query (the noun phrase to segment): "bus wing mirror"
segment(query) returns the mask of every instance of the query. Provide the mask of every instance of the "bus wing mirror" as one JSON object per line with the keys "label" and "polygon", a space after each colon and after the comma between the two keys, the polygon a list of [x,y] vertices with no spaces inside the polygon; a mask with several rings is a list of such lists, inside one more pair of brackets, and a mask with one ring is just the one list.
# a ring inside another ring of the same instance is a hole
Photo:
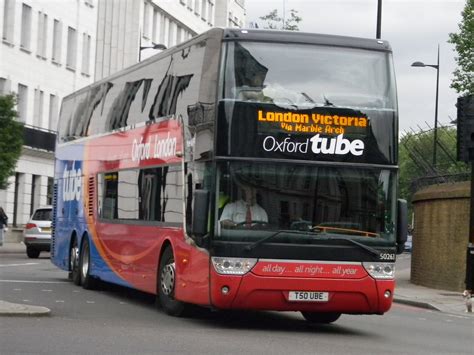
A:
{"label": "bus wing mirror", "polygon": [[194,195],[193,202],[194,200],[192,223],[192,234],[197,237],[201,237],[208,233],[208,229],[209,207],[209,190],[197,189],[194,191]]}
{"label": "bus wing mirror", "polygon": [[398,199],[397,208],[397,237],[396,241],[397,243],[397,254],[401,254],[404,250],[405,242],[407,241],[408,229],[408,214],[407,201],[403,199]]}

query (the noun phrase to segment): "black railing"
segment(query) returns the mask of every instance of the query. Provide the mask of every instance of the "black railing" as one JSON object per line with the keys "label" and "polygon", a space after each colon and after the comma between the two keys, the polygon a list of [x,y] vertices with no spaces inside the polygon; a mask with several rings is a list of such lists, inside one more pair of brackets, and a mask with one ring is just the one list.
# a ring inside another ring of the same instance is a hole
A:
{"label": "black railing", "polygon": [[24,134],[23,138],[24,140],[23,145],[32,148],[44,150],[50,152],[55,152],[56,133],[48,130],[37,127],[29,126],[25,125],[23,130]]}

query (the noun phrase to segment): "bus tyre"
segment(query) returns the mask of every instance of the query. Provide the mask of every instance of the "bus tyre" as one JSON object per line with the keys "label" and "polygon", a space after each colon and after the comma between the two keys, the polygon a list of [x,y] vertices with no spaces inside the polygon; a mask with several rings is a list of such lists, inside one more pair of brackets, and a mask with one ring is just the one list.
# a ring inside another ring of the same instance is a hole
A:
{"label": "bus tyre", "polygon": [[80,262],[80,281],[84,289],[94,289],[96,284],[95,280],[90,274],[90,266],[91,268],[90,259],[90,247],[88,239],[86,235],[83,239]]}
{"label": "bus tyre", "polygon": [[175,264],[174,256],[171,248],[167,246],[161,257],[158,276],[158,299],[159,303],[167,315],[180,316],[184,313],[185,306],[183,303],[174,299],[174,295],[176,279]]}
{"label": "bus tyre", "polygon": [[79,267],[79,249],[76,238],[74,238],[72,244],[70,251],[69,259],[70,267],[70,272],[71,278],[74,284],[79,285],[81,284],[81,279]]}
{"label": "bus tyre", "polygon": [[26,251],[28,258],[38,258],[40,254],[40,251],[31,247],[27,247]]}
{"label": "bus tyre", "polygon": [[308,321],[312,323],[327,324],[332,323],[339,319],[341,315],[341,313],[336,313],[332,312],[328,313],[308,312],[301,312],[304,318]]}

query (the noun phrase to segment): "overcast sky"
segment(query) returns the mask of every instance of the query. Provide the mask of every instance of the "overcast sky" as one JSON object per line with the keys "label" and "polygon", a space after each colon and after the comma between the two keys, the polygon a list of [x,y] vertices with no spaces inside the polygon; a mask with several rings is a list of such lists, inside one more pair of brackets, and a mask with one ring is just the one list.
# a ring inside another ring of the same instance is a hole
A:
{"label": "overcast sky", "polygon": [[[437,64],[437,45],[440,44],[439,122],[444,125],[456,118],[456,104],[457,93],[449,88],[456,65],[454,58],[457,54],[453,51],[454,46],[448,43],[448,33],[459,31],[458,26],[465,3],[465,0],[383,0],[381,38],[390,41],[392,46],[397,80],[399,112],[400,116],[400,131],[419,130],[418,126],[424,129],[434,125],[434,118],[436,83],[436,69],[428,67],[422,68],[410,67],[414,61],[421,61],[427,64]],[[281,16],[284,5],[288,13],[290,9],[295,9],[302,18],[299,27],[301,31],[372,38],[376,36],[377,0],[246,0],[247,23],[256,22],[263,24],[259,17],[267,14],[276,8]]]}

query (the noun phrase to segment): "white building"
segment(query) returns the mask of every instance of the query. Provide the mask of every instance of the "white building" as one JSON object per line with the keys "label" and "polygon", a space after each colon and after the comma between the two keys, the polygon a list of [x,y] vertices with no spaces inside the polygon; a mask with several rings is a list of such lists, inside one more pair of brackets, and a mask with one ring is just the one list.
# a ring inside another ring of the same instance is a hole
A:
{"label": "white building", "polygon": [[213,27],[242,27],[245,22],[245,15],[244,0],[146,0],[142,1],[132,0],[115,1],[111,0],[99,0],[96,69],[96,80],[100,79],[128,66],[157,53],[155,49],[147,48],[140,50],[140,47],[150,47],[158,43],[169,48]]}
{"label": "white building", "polygon": [[52,180],[54,172],[54,144],[58,113],[62,97],[92,82],[94,77],[95,47],[97,27],[97,0],[60,0],[52,1],[30,0],[0,0],[0,28],[2,32],[2,43],[0,43],[0,90],[3,94],[12,92],[18,95],[17,109],[20,121],[25,123],[25,141],[21,156],[16,166],[16,174],[9,179],[10,184],[7,190],[0,190],[0,204],[6,210],[10,224],[20,227],[26,223],[33,209],[38,206],[51,203],[52,195]]}
{"label": "white building", "polygon": [[14,175],[9,179],[10,184],[7,190],[0,190],[0,204],[7,212],[9,223],[20,228],[24,225],[35,207],[51,203],[54,168],[54,142],[60,103],[63,97],[84,86],[137,62],[156,53],[156,49],[140,48],[160,44],[170,47],[188,39],[215,26],[224,27],[242,27],[245,22],[244,0],[0,0],[0,28],[2,32],[2,42],[0,46],[0,94],[12,92],[18,95],[17,109],[20,121],[25,123],[25,144]]}

